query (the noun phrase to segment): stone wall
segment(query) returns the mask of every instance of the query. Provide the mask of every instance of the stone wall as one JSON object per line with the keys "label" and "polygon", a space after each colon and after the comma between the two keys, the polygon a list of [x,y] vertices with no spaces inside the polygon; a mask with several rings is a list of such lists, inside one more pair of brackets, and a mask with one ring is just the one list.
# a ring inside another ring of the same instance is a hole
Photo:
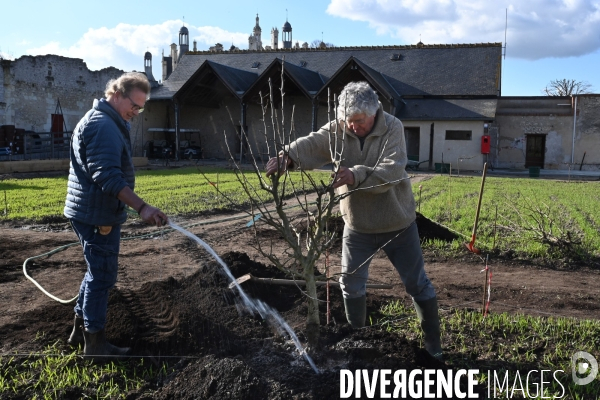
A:
{"label": "stone wall", "polygon": [[[527,141],[528,135],[545,135],[544,164],[543,168],[566,170],[570,169],[597,170],[600,166],[600,95],[578,95],[577,100],[577,109],[575,117],[575,103],[572,97],[505,97],[499,99],[495,125],[499,134],[492,140],[496,143],[497,158],[494,167],[520,169],[525,168]],[[576,122],[574,131],[574,117]]]}
{"label": "stone wall", "polygon": [[579,111],[576,125],[575,138],[575,145],[573,155],[575,166],[577,168],[581,167],[582,170],[600,170],[600,95],[595,94],[593,95],[582,95],[578,96],[578,102],[577,106]]}
{"label": "stone wall", "polygon": [[94,99],[103,97],[105,86],[108,81],[121,75],[124,71],[111,67],[96,71],[90,71],[83,60],[53,55],[44,56],[24,56],[14,60],[2,60],[2,67],[0,75],[0,125],[14,125],[18,128],[40,132],[49,132],[51,128],[51,114],[55,113],[59,100],[68,131],[72,131],[85,112],[91,108]]}
{"label": "stone wall", "polygon": [[[6,104],[5,103],[5,86],[4,84],[0,84],[0,111],[1,115],[3,115]],[[9,61],[6,61],[2,59],[0,59],[0,83],[4,83],[4,67],[5,65],[9,65]]]}

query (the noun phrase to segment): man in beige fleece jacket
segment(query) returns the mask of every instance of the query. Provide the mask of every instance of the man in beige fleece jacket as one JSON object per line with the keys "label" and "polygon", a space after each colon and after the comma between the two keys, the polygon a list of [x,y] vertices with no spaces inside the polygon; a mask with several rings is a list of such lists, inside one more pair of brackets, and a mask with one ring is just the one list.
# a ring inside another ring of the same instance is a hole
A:
{"label": "man in beige fleece jacket", "polygon": [[342,249],[342,272],[340,280],[348,322],[354,327],[364,327],[366,317],[366,282],[368,278],[368,269],[372,255],[380,249],[384,251],[400,275],[407,292],[411,296],[424,332],[426,350],[436,358],[441,359],[440,327],[435,289],[426,275],[416,222],[415,204],[409,177],[405,170],[407,159],[403,125],[400,120],[382,110],[377,95],[366,82],[350,82],[339,95],[337,113],[339,121],[332,121],[318,130],[291,143],[287,152],[269,160],[266,168],[267,176],[283,171],[287,168],[315,169],[332,162],[330,148],[331,138],[336,137],[339,150],[343,144],[343,152],[338,172],[334,177],[334,186],[340,194],[349,194],[340,202],[340,208],[345,224]]}

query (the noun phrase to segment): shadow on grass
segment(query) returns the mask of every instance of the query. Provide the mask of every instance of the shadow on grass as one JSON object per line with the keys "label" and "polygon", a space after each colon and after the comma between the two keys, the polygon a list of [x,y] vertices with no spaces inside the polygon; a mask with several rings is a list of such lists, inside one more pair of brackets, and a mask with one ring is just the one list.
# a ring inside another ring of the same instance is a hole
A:
{"label": "shadow on grass", "polygon": [[48,189],[45,187],[35,186],[21,185],[10,183],[4,183],[0,182],[0,191],[7,190],[29,189],[32,190],[41,190]]}

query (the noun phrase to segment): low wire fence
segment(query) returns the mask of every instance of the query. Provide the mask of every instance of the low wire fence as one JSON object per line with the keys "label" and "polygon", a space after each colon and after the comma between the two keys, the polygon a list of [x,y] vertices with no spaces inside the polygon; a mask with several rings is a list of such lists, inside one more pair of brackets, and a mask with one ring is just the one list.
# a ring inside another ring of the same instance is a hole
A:
{"label": "low wire fence", "polygon": [[69,149],[72,132],[64,132],[60,133],[50,132],[26,132],[17,133],[10,142],[7,141],[6,146],[0,148],[0,161],[16,161],[27,160],[50,159],[62,159],[69,158]]}

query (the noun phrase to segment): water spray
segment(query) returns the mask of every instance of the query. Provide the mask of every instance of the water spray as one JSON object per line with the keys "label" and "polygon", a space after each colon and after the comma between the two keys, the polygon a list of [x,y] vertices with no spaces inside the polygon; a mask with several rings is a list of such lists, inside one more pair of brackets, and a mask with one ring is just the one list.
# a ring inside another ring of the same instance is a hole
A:
{"label": "water spray", "polygon": [[252,314],[257,313],[266,321],[277,329],[280,334],[287,333],[294,343],[298,351],[306,360],[316,373],[320,373],[311,357],[307,353],[301,343],[294,331],[278,312],[265,303],[257,299],[254,299],[248,296],[241,287],[227,265],[207,243],[195,235],[170,221],[169,226],[195,241],[211,254],[214,259],[222,266],[223,270],[228,277],[234,289],[238,291],[244,305]]}

